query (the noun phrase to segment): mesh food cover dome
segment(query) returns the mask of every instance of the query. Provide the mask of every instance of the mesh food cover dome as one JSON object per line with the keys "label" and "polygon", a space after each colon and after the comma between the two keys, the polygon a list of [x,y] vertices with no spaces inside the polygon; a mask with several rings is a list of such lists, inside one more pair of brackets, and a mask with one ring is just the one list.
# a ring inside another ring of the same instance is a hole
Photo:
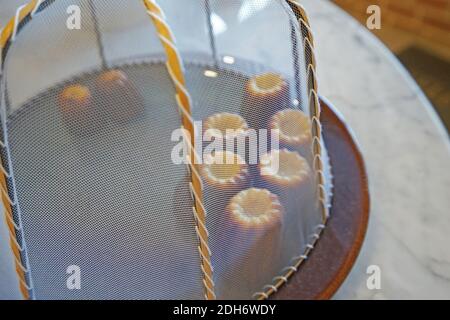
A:
{"label": "mesh food cover dome", "polygon": [[[295,0],[140,0],[118,1],[96,0],[35,0],[20,7],[1,33],[1,190],[5,221],[0,245],[10,249],[0,257],[15,273],[1,285],[19,291],[26,299],[264,299],[276,292],[300,267],[319,239],[327,221],[331,194],[330,169],[322,139],[312,36],[305,10]],[[80,286],[70,287],[71,270],[77,270]]]}

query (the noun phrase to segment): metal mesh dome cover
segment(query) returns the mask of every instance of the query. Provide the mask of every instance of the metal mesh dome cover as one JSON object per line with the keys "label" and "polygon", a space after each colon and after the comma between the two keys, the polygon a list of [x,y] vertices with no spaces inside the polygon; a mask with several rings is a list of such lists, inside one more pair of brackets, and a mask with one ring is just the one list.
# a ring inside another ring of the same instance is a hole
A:
{"label": "metal mesh dome cover", "polygon": [[[327,220],[331,193],[331,174],[325,147],[322,141],[312,36],[304,9],[294,0],[185,0],[133,0],[113,3],[105,0],[49,0],[32,2],[21,7],[1,33],[1,98],[2,197],[6,224],[1,226],[9,236],[1,239],[3,243],[10,242],[11,251],[0,250],[0,260],[15,270],[0,277],[0,295],[20,291],[24,298],[49,299],[229,299],[268,298],[298,269],[318,240]],[[225,142],[234,145],[206,156],[211,144],[202,140],[208,128],[217,134],[210,142]],[[179,131],[183,134],[188,163],[173,161]],[[79,266],[82,288],[70,289],[67,285],[69,266]],[[68,28],[68,20],[79,8],[81,29]],[[196,163],[205,153],[204,160],[217,160],[229,156],[235,160],[231,165],[217,161]],[[228,134],[226,129],[238,129],[238,134]],[[243,140],[245,149],[237,148]]]}

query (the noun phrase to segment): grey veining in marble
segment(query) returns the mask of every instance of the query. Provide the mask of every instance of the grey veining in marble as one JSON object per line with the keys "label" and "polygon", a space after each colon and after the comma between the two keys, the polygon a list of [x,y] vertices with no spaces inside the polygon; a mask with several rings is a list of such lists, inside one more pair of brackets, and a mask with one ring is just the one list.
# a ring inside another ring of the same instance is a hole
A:
{"label": "grey veining in marble", "polygon": [[[329,2],[321,0],[303,0],[303,4],[308,11],[315,36],[320,92],[332,101],[345,117],[360,143],[367,164],[372,202],[371,218],[366,240],[359,258],[350,275],[336,295],[335,299],[389,299],[450,298],[450,207],[450,147],[447,134],[431,106],[415,83],[391,53],[385,48],[383,44],[348,15]],[[378,265],[381,269],[381,290],[369,290],[366,285],[367,277],[366,270],[369,265]]]}

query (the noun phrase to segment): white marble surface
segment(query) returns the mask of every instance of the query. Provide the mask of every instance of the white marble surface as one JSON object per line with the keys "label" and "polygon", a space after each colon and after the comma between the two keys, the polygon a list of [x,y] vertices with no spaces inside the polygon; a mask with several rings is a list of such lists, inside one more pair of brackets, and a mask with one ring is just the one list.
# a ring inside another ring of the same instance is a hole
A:
{"label": "white marble surface", "polygon": [[[336,295],[335,299],[389,299],[450,298],[450,197],[450,146],[447,134],[431,106],[415,83],[391,53],[379,41],[348,15],[326,0],[301,0],[309,14],[316,41],[320,92],[332,101],[345,117],[352,128],[362,149],[368,168],[372,206],[370,222],[366,240],[356,264],[350,275]],[[368,290],[366,283],[367,277],[366,270],[369,265],[378,265],[381,269],[381,290]]]}
{"label": "white marble surface", "polygon": [[[450,251],[447,244],[450,240],[450,147],[447,134],[424,95],[389,51],[374,37],[349,16],[327,1],[323,0],[301,0],[309,13],[316,40],[320,93],[330,99],[343,114],[352,128],[360,144],[367,163],[372,201],[371,217],[366,240],[356,264],[349,277],[336,295],[336,299],[389,299],[450,298]],[[366,270],[369,265],[378,265],[381,269],[381,289],[372,291],[366,288]],[[12,0],[0,0],[0,26],[6,21],[20,1]]]}

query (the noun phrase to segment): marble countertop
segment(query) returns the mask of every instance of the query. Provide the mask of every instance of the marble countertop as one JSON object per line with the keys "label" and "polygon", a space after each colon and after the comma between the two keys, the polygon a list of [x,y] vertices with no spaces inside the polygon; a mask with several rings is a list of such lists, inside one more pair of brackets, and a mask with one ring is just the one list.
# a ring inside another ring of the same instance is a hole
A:
{"label": "marble countertop", "polygon": [[[315,36],[320,92],[335,104],[352,128],[364,155],[369,173],[372,208],[367,237],[355,267],[334,298],[339,299],[395,299],[450,298],[450,251],[447,244],[450,240],[450,145],[447,133],[430,104],[420,89],[397,60],[380,41],[348,15],[330,2],[325,0],[300,0],[310,14],[310,19]],[[381,271],[381,290],[368,290],[366,283],[368,276],[366,270],[371,265],[379,266]],[[0,0],[5,5],[0,13],[0,24],[3,24],[17,6],[17,1]]]}
{"label": "marble countertop", "polygon": [[[320,93],[330,99],[341,112],[354,132],[365,158],[369,176],[372,207],[368,233],[360,255],[350,275],[335,296],[336,299],[407,299],[450,298],[450,232],[450,147],[448,135],[432,107],[420,89],[403,67],[382,43],[355,20],[333,4],[323,0],[301,0],[308,12],[315,36],[318,67]],[[366,283],[368,278],[367,269],[370,265],[379,266],[381,271],[381,290],[368,290]]]}

